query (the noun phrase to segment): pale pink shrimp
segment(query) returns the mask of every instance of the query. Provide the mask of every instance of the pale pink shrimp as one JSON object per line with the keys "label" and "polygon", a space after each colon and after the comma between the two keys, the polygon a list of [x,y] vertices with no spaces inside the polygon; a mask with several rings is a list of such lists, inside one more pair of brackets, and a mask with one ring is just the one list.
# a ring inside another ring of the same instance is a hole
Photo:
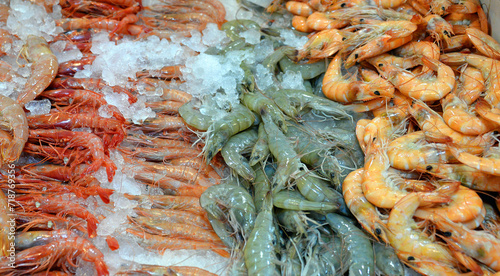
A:
{"label": "pale pink shrimp", "polygon": [[432,139],[432,137],[428,136],[422,131],[417,131],[415,132],[409,133],[393,140],[389,144],[387,153],[392,167],[403,170],[412,170],[416,169],[418,165],[422,164],[437,163],[442,163],[454,160],[453,156],[447,149],[446,144],[430,143],[428,141],[436,140],[440,142],[445,142],[450,140],[440,137],[437,139]]}
{"label": "pale pink shrimp", "polygon": [[468,135],[480,135],[491,131],[499,127],[499,125],[488,120],[480,117],[476,114],[474,106],[470,106],[453,93],[451,93],[441,100],[441,102],[443,109],[443,119],[450,128],[461,133]]}
{"label": "pale pink shrimp", "polygon": [[56,57],[50,49],[48,44],[44,38],[31,35],[27,37],[27,42],[21,53],[28,61],[32,63],[31,68],[31,74],[27,81],[23,90],[16,100],[23,106],[28,102],[35,99],[41,92],[47,88],[54,79],[58,70],[58,62]]}
{"label": "pale pink shrimp", "polygon": [[22,106],[15,101],[6,96],[0,95],[0,126],[3,130],[2,134],[5,136],[0,145],[0,165],[7,163],[11,163],[17,160],[20,156],[29,136],[28,121]]}

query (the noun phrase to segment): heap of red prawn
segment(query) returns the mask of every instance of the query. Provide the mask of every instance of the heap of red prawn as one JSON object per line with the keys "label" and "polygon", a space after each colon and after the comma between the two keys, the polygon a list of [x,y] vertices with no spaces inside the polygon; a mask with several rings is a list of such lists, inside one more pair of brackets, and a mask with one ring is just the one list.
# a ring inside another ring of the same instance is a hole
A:
{"label": "heap of red prawn", "polygon": [[[377,239],[391,245],[404,263],[425,275],[457,275],[471,270],[470,274],[491,275],[500,270],[500,241],[497,210],[479,196],[478,191],[488,197],[498,196],[500,171],[499,147],[494,134],[500,128],[498,78],[500,44],[488,35],[488,21],[478,1],[433,1],[419,0],[397,1],[286,1],[286,9],[294,15],[292,25],[298,31],[311,32],[309,42],[292,56],[296,61],[309,62],[333,56],[323,80],[323,92],[327,98],[349,105],[356,112],[373,111],[374,118],[357,121],[356,135],[365,155],[365,166],[348,175],[343,184],[343,192],[346,203],[363,228]],[[280,3],[276,0],[267,10],[277,11]]]}
{"label": "heap of red prawn", "polygon": [[[97,58],[90,53],[92,34],[103,30],[118,39],[124,35],[144,36],[149,32],[156,35],[166,32],[187,36],[191,35],[171,27],[155,28],[141,24],[148,21],[148,15],[139,1],[60,1],[64,17],[56,23],[68,31],[47,42],[43,37],[29,36],[20,54],[31,64],[31,74],[16,101],[0,95],[2,122],[0,129],[0,165],[9,165],[0,176],[0,188],[14,194],[17,204],[13,206],[1,191],[0,198],[2,208],[0,238],[0,273],[7,275],[45,274],[56,273],[73,274],[81,261],[93,263],[97,275],[110,275],[103,254],[91,241],[97,234],[98,223],[106,217],[94,213],[86,198],[98,196],[104,204],[113,204],[110,197],[115,190],[102,187],[100,181],[94,175],[101,168],[105,169],[108,182],[112,182],[118,170],[131,170],[136,181],[152,188],[160,188],[165,195],[139,196],[125,195],[131,199],[153,202],[152,209],[137,208],[135,217],[130,217],[126,235],[153,251],[188,249],[212,250],[225,257],[229,256],[225,246],[215,233],[198,201],[205,188],[220,182],[220,170],[200,160],[201,148],[192,145],[196,138],[177,113],[179,107],[191,99],[191,95],[180,90],[164,89],[159,101],[145,104],[156,113],[155,117],[138,124],[126,119],[116,106],[108,104],[102,91],[106,89],[127,95],[130,104],[137,101],[137,87],[146,90],[157,90],[170,81],[180,79],[180,66],[169,66],[160,70],[161,74],[145,71],[137,72],[137,86],[129,90],[119,86],[109,86],[100,79],[74,78],[74,74]],[[171,4],[171,15],[183,19],[161,19],[180,24],[192,20],[193,12],[216,19],[194,23],[200,31],[210,22],[221,23],[224,19],[224,9],[218,1],[203,3],[195,0]],[[66,41],[70,51],[75,46],[83,52],[83,59],[60,63],[48,45],[57,41]],[[136,272],[163,271],[212,275],[206,270],[188,267],[136,266]],[[35,99],[49,99],[53,108],[46,114],[26,116],[23,106]],[[9,214],[16,218],[16,256],[14,264],[8,257]],[[2,67],[5,82],[17,75],[6,62]],[[17,162],[23,152],[39,161],[35,164],[25,164]],[[120,248],[117,240],[109,235],[106,240],[111,251]],[[126,162],[121,169],[111,157],[113,153],[121,155]],[[5,44],[20,39],[5,32]],[[105,108],[110,115],[105,117],[98,110]],[[53,8],[46,3],[42,2],[48,10]],[[140,24],[138,14],[142,11]],[[12,185],[12,175],[16,183]]]}

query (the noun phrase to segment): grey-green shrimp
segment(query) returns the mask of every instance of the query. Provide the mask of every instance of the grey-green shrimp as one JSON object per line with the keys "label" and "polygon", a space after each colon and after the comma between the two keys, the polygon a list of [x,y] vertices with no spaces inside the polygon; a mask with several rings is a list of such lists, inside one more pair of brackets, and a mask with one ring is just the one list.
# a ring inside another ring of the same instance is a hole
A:
{"label": "grey-green shrimp", "polygon": [[234,19],[236,20],[232,20],[225,23],[221,26],[221,30],[225,32],[228,37],[233,41],[237,40],[237,39],[241,38],[240,33],[251,29],[260,30],[260,25],[256,22],[252,20],[244,19]]}
{"label": "grey-green shrimp", "polygon": [[200,197],[200,205],[206,212],[219,221],[228,221],[236,224],[234,228],[241,231],[243,237],[248,237],[255,222],[255,208],[252,196],[242,187],[230,184],[220,184],[209,187]]}
{"label": "grey-green shrimp", "polygon": [[285,190],[277,193],[273,195],[274,205],[276,207],[284,209],[300,211],[308,211],[329,212],[334,211],[338,209],[338,205],[333,203],[325,202],[316,202],[308,200],[297,191],[291,191]]}
{"label": "grey-green shrimp", "polygon": [[332,188],[330,186],[327,182],[319,178],[318,176],[311,172],[304,172],[302,175],[296,178],[295,183],[299,191],[306,199],[317,202],[328,202],[335,205],[339,209],[343,202],[343,196],[338,192]]}
{"label": "grey-green shrimp", "polygon": [[290,117],[294,118],[299,114],[299,110],[292,104],[292,102],[286,94],[277,91],[276,88],[272,87],[272,88],[265,90],[265,94],[269,96],[273,99],[275,104],[280,108],[282,112]]}
{"label": "grey-green shrimp", "polygon": [[209,128],[212,123],[212,117],[202,114],[199,109],[200,107],[201,101],[197,99],[193,98],[192,100],[184,104],[180,107],[178,111],[180,115],[186,124],[199,130],[205,131]]}
{"label": "grey-green shrimp", "polygon": [[282,209],[276,209],[276,216],[281,227],[288,232],[296,233],[304,235],[306,234],[308,228],[306,223],[310,220],[305,213],[301,211]]}
{"label": "grey-green shrimp", "polygon": [[297,50],[292,47],[288,46],[282,46],[278,48],[275,51],[269,55],[262,61],[262,65],[266,68],[270,70],[271,73],[274,73],[276,69],[276,66],[280,60],[284,58],[286,56],[294,54]]}
{"label": "grey-green shrimp", "polygon": [[401,276],[405,275],[403,266],[396,254],[393,248],[389,246],[378,242],[373,243],[375,258],[375,262],[377,267],[384,275],[391,276]]}
{"label": "grey-green shrimp", "polygon": [[238,175],[242,176],[245,180],[253,181],[255,177],[255,173],[249,164],[247,158],[242,155],[249,153],[258,138],[257,131],[253,128],[239,133],[231,137],[224,146],[221,151],[222,156],[227,165],[233,169]]}
{"label": "grey-green shrimp", "polygon": [[258,131],[258,138],[254,145],[249,160],[249,164],[252,166],[256,165],[259,162],[267,158],[270,153],[268,142],[268,137],[264,127],[264,124],[259,124]]}
{"label": "grey-green shrimp", "polygon": [[234,106],[233,106],[231,111],[220,119],[215,121],[208,130],[208,135],[204,149],[204,153],[207,164],[211,161],[214,156],[219,152],[231,136],[248,128],[254,124],[255,116],[246,106],[239,104]]}
{"label": "grey-green shrimp", "polygon": [[345,107],[341,104],[326,98],[320,97],[308,92],[303,90],[291,89],[284,89],[277,92],[283,93],[289,97],[293,103],[299,104],[302,107],[308,107],[314,110],[328,114],[336,118],[352,118],[347,112]]}
{"label": "grey-green shrimp", "polygon": [[254,192],[254,201],[255,207],[257,212],[260,212],[264,204],[265,197],[271,190],[271,186],[270,179],[274,175],[275,169],[269,164],[264,165],[266,166],[257,165],[253,167],[255,174],[255,179],[252,184]]}
{"label": "grey-green shrimp", "polygon": [[279,65],[282,72],[289,72],[289,71],[297,73],[301,73],[302,78],[305,80],[313,79],[326,71],[326,65],[324,61],[314,62],[315,63],[300,64],[296,63],[286,56],[279,61]]}
{"label": "grey-green shrimp", "polygon": [[242,103],[247,107],[254,112],[263,116],[269,116],[269,118],[273,120],[275,124],[279,126],[283,131],[287,132],[287,127],[285,123],[285,116],[278,106],[273,103],[273,101],[261,93],[256,92],[254,93],[244,93],[241,98]]}
{"label": "grey-green shrimp", "polygon": [[370,240],[367,235],[346,218],[340,215],[332,213],[326,215],[327,222],[330,226],[341,238],[346,246],[349,253],[349,276],[358,276],[375,275],[374,253]]}

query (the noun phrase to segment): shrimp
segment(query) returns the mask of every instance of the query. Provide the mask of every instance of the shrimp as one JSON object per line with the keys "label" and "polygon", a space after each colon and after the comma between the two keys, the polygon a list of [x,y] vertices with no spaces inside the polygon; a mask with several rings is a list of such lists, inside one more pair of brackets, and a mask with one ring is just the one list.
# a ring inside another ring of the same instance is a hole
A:
{"label": "shrimp", "polygon": [[29,134],[28,121],[21,105],[8,97],[0,95],[0,127],[5,137],[0,145],[0,165],[14,162],[19,158],[24,147],[28,139]]}
{"label": "shrimp", "polygon": [[46,141],[60,143],[61,141],[67,143],[67,147],[83,147],[88,148],[93,160],[92,164],[81,174],[81,178],[85,175],[96,171],[103,165],[105,166],[108,177],[108,181],[111,182],[117,168],[113,162],[105,153],[105,149],[102,141],[99,137],[92,133],[80,132],[76,132],[58,129],[39,129],[30,131],[30,137]]}
{"label": "shrimp", "polygon": [[95,237],[97,233],[96,233],[98,221],[97,218],[81,205],[70,200],[65,199],[60,196],[53,196],[47,197],[39,196],[35,197],[31,196],[27,196],[23,198],[18,198],[18,202],[22,202],[23,206],[23,210],[35,210],[44,212],[49,213],[54,213],[60,215],[70,215],[78,217],[85,220],[87,223],[87,230],[89,237]]}
{"label": "shrimp", "polygon": [[[13,221],[8,217],[12,214],[9,210],[8,201],[7,197],[3,191],[0,191],[0,220],[1,224],[0,233],[0,240],[1,244],[0,249],[0,255],[3,259],[3,257],[8,257],[10,252],[9,251],[9,237],[10,229],[9,221],[13,223],[14,227],[16,225],[15,220]],[[9,179],[9,184],[12,182],[11,178],[7,178]],[[11,170],[12,168],[9,166]]]}
{"label": "shrimp", "polygon": [[76,60],[72,60],[61,63],[58,68],[57,76],[61,77],[62,76],[73,76],[79,71],[80,71],[84,70],[84,66],[86,65],[90,65],[93,63],[97,56],[95,55],[88,55],[84,56],[80,59]]}
{"label": "shrimp", "polygon": [[179,109],[179,108],[184,104],[179,102],[173,101],[159,101],[155,102],[147,102],[145,103],[146,107],[147,107],[151,108],[154,112],[162,114],[177,114]]}
{"label": "shrimp", "polygon": [[179,114],[187,125],[196,129],[204,131],[208,130],[213,121],[211,116],[206,115],[201,113],[199,109],[199,105],[201,104],[201,101],[193,99],[185,103],[179,108]]}
{"label": "shrimp", "polygon": [[202,173],[206,176],[212,179],[218,184],[220,183],[220,176],[218,172],[213,168],[205,163],[201,157],[183,157],[179,158],[173,159],[169,161],[169,164],[177,166],[181,166],[188,167],[195,169]]}
{"label": "shrimp", "polygon": [[310,36],[306,44],[299,50],[292,60],[297,61],[307,59],[309,62],[324,58],[330,57],[339,51],[342,47],[342,42],[344,38],[345,33],[336,29],[327,29],[318,32]]}
{"label": "shrimp", "polygon": [[376,110],[385,107],[387,104],[387,100],[388,99],[380,97],[382,98],[377,98],[364,102],[354,103],[347,105],[346,104],[346,109],[351,110],[351,111],[360,113],[365,112]]}
{"label": "shrimp", "polygon": [[479,98],[476,103],[475,110],[480,116],[496,126],[497,129],[499,124],[500,126],[500,109],[498,108],[492,108],[490,104],[485,100],[483,98]]}
{"label": "shrimp", "polygon": [[380,217],[379,213],[375,206],[368,201],[363,194],[362,185],[364,173],[364,169],[362,168],[349,173],[342,184],[342,190],[344,198],[349,209],[356,218],[363,228],[375,238],[378,240],[379,238],[386,243],[388,243],[387,230],[384,222]]}
{"label": "shrimp", "polygon": [[77,236],[76,233],[68,230],[56,230],[52,231],[33,231],[17,233],[15,237],[16,249],[23,250],[27,249],[31,247],[43,245],[60,239],[66,239]]}
{"label": "shrimp", "polygon": [[395,89],[393,85],[388,81],[381,77],[379,74],[372,70],[366,69],[361,69],[361,74],[363,81],[360,85],[361,88],[356,97],[358,100],[367,101],[375,99],[382,97],[388,99],[392,98],[394,94]]}
{"label": "shrimp", "polygon": [[255,165],[259,162],[267,158],[267,157],[270,153],[268,142],[268,137],[264,127],[264,124],[259,124],[258,130],[258,134],[256,142],[255,141],[249,160],[250,167]]}
{"label": "shrimp", "polygon": [[[247,107],[254,112],[263,116],[269,116],[269,119],[273,120],[281,129],[286,132],[287,128],[285,121],[285,117],[283,113],[275,103],[274,103],[267,97],[261,93],[257,92],[258,93],[252,93],[244,93],[241,98],[241,102]],[[265,110],[265,112],[261,111]]]}
{"label": "shrimp", "polygon": [[120,20],[101,18],[65,18],[56,20],[56,25],[66,30],[88,29],[89,28],[101,29],[105,30],[110,31],[110,37],[114,35],[115,33],[120,34],[130,34],[129,30],[129,26],[135,23],[140,19],[134,14],[128,14]]}
{"label": "shrimp", "polygon": [[481,71],[469,66],[464,68],[461,72],[459,79],[459,86],[454,93],[463,101],[468,105],[470,105],[477,100],[480,96],[485,90],[485,80],[482,75]]}
{"label": "shrimp", "polygon": [[354,102],[358,93],[360,89],[360,83],[357,79],[356,75],[353,75],[347,78],[342,75],[342,64],[343,62],[341,54],[337,54],[330,63],[328,67],[322,82],[322,90],[325,96],[330,99],[338,102],[345,103]]}
{"label": "shrimp", "polygon": [[[453,267],[456,261],[448,248],[434,241],[430,238],[419,231],[416,223],[413,219],[413,215],[419,206],[423,203],[438,203],[443,200],[442,196],[429,197],[427,200],[422,199],[419,193],[410,193],[399,200],[390,213],[387,225],[389,236],[390,245],[395,249],[398,256],[401,260],[407,260],[406,263],[411,267],[421,273],[428,274],[432,269],[441,270],[443,265],[445,268]],[[450,275],[448,274],[436,274],[439,275]]]}
{"label": "shrimp", "polygon": [[348,219],[338,214],[330,213],[326,215],[326,221],[330,226],[341,238],[344,243],[345,243],[350,256],[348,260],[349,272],[349,276],[364,275],[374,275],[375,273],[374,255],[372,246],[369,238]]}
{"label": "shrimp", "polygon": [[493,140],[492,134],[488,133],[478,136],[465,135],[455,131],[447,126],[440,115],[429,107],[424,103],[420,101],[416,101],[410,108],[410,112],[424,132],[429,133],[437,137],[442,136],[447,136],[451,138],[453,143],[470,147],[479,147],[486,148],[492,144]]}
{"label": "shrimp", "polygon": [[424,101],[434,101],[442,98],[452,91],[455,84],[455,76],[452,68],[442,63],[438,60],[423,56],[422,57],[422,61],[424,65],[437,72],[437,77],[424,75],[419,77],[409,72],[397,68],[391,65],[384,66],[385,77],[389,79],[399,91],[407,96]]}
{"label": "shrimp", "polygon": [[184,249],[199,250],[211,250],[216,253],[226,258],[230,256],[228,252],[224,249],[224,245],[217,243],[180,238],[179,237],[173,238],[148,233],[144,231],[136,230],[131,228],[127,228],[126,231],[131,234],[141,238],[140,245],[156,250],[163,254],[167,249],[172,250],[180,250]]}
{"label": "shrimp", "polygon": [[148,118],[140,124],[135,125],[135,129],[136,128],[145,132],[157,132],[175,130],[182,129],[186,127],[186,125],[181,117],[176,116],[162,115],[158,115],[153,118]]}
{"label": "shrimp", "polygon": [[[423,55],[424,56],[434,59],[439,59],[440,54],[440,50],[438,46],[434,43],[426,41],[421,41],[417,42],[411,42],[404,45],[394,50],[395,53],[404,57],[418,57],[420,60]],[[406,69],[416,66],[418,64],[410,64],[413,66],[408,67],[408,65],[404,67],[394,64],[396,66],[401,68]],[[425,66],[422,68],[422,72],[427,72],[431,69]]]}
{"label": "shrimp", "polygon": [[464,186],[460,186],[459,190],[449,196],[451,197],[451,201],[441,206],[425,207],[419,208],[415,213],[415,217],[424,219],[430,214],[434,214],[439,217],[445,217],[454,222],[459,222],[464,223],[478,217],[484,209],[482,200],[476,192]]}
{"label": "shrimp", "polygon": [[202,152],[198,149],[194,148],[178,147],[150,148],[144,148],[140,147],[136,148],[132,147],[128,148],[126,147],[122,147],[118,149],[124,153],[130,156],[140,158],[144,158],[148,161],[158,162],[162,162],[166,160],[174,159],[184,157],[196,157],[201,156]]}
{"label": "shrimp", "polygon": [[167,276],[172,275],[172,276],[177,275],[186,275],[186,276],[190,275],[195,276],[193,275],[206,276],[216,276],[217,274],[212,273],[206,270],[197,267],[185,266],[171,266],[149,265],[141,264],[138,268],[130,269],[125,272],[119,272],[115,275],[125,276],[130,275],[163,275]]}
{"label": "shrimp", "polygon": [[209,129],[204,151],[204,155],[207,163],[208,164],[212,159],[222,148],[231,136],[252,126],[255,120],[255,115],[248,108],[243,105],[235,105],[229,113],[213,123]]}
{"label": "shrimp", "polygon": [[[390,208],[394,207],[396,203],[408,194],[408,192],[397,187],[405,181],[395,172],[389,170],[390,164],[389,159],[385,150],[381,148],[379,148],[366,156],[366,160],[364,168],[364,177],[362,185],[364,195],[368,201],[378,207],[385,208]],[[430,193],[420,192],[416,194],[424,200],[436,198],[436,193]],[[450,201],[449,197],[441,197],[442,202],[449,202]]]}
{"label": "shrimp", "polygon": [[485,231],[472,230],[459,223],[456,223],[444,217],[439,217],[435,216],[430,218],[440,230],[441,230],[451,234],[444,239],[449,243],[451,243],[459,247],[466,254],[480,261],[496,271],[500,271],[500,240],[491,234]]}
{"label": "shrimp", "polygon": [[23,106],[30,101],[34,100],[41,92],[47,88],[54,79],[58,71],[58,61],[56,57],[50,49],[48,44],[44,38],[32,35],[28,35],[26,46],[23,47],[21,54],[31,63],[31,74],[27,81],[23,90],[17,98],[17,102],[22,106]]}
{"label": "shrimp", "polygon": [[202,228],[197,226],[180,223],[169,222],[164,220],[148,217],[142,217],[128,217],[130,222],[139,226],[147,232],[158,235],[164,236],[177,237],[187,239],[217,243],[222,244],[219,238],[214,232],[210,230],[206,230]]}
{"label": "shrimp", "polygon": [[401,276],[405,275],[403,265],[395,253],[394,249],[390,246],[385,245],[378,242],[373,242],[373,249],[375,257],[375,263],[377,267],[380,271],[386,275],[395,276]]}
{"label": "shrimp", "polygon": [[162,173],[140,172],[135,174],[134,179],[138,181],[152,186],[159,187],[163,189],[167,192],[172,195],[187,196],[199,197],[206,190],[207,186],[195,185],[188,183],[184,182],[184,180],[180,180],[166,176]]}
{"label": "shrimp", "polygon": [[474,110],[474,106],[469,108],[468,104],[453,93],[451,93],[441,100],[443,111],[443,119],[450,128],[461,133],[468,135],[480,135],[491,131],[497,128],[498,124],[493,123],[488,120],[478,116]]}
{"label": "shrimp", "polygon": [[137,195],[123,194],[127,199],[139,201],[141,204],[148,203],[148,202],[153,204],[153,207],[158,208],[180,210],[187,211],[199,215],[206,216],[206,212],[200,205],[199,198],[190,196],[182,196],[160,195]]}
{"label": "shrimp", "polygon": [[454,35],[452,25],[441,17],[441,16],[436,14],[432,14],[425,17],[424,20],[427,24],[426,29],[430,36],[435,40],[438,45],[443,41],[448,44],[450,36]]}
{"label": "shrimp", "polygon": [[156,208],[147,209],[145,208],[137,207],[133,209],[137,215],[145,217],[158,218],[167,221],[177,223],[184,223],[200,227],[209,231],[212,227],[211,226],[205,217],[185,211],[179,210],[172,210]]}
{"label": "shrimp", "polygon": [[[387,152],[391,166],[397,169],[406,170],[415,170],[420,164],[437,163],[446,163],[455,159],[451,153],[447,149],[446,144],[428,143],[434,137],[426,137],[425,133],[421,131],[416,131],[405,135],[395,139],[389,143]],[[438,137],[437,142],[449,142],[448,139]]]}
{"label": "shrimp", "polygon": [[290,100],[295,104],[299,103],[301,107],[308,107],[312,109],[329,115],[336,116],[342,118],[349,118],[351,117],[346,111],[344,106],[334,101],[331,101],[323,97],[317,96],[304,90],[288,89],[283,89],[278,92],[285,93]]}
{"label": "shrimp", "polygon": [[295,15],[298,15],[306,17],[312,14],[313,12],[314,11],[312,7],[307,4],[309,3],[303,2],[291,1],[287,1],[285,5],[286,9],[291,13]]}
{"label": "shrimp", "polygon": [[211,187],[206,190],[200,198],[200,204],[205,211],[212,217],[221,222],[225,222],[229,220],[230,223],[237,223],[238,227],[237,231],[240,231],[246,239],[254,226],[256,213],[255,210],[255,206],[251,195],[243,188],[238,186],[227,184],[220,184]]}
{"label": "shrimp", "polygon": [[297,191],[291,191],[286,190],[275,193],[273,196],[273,200],[274,206],[280,208],[289,210],[302,211],[310,211],[329,212],[334,211],[339,209],[339,205],[337,203],[325,202],[316,202],[308,200]]}
{"label": "shrimp", "polygon": [[422,172],[426,172],[438,177],[450,179],[459,181],[465,186],[475,190],[486,191],[500,191],[500,187],[496,183],[500,182],[500,177],[489,174],[487,174],[476,169],[463,164],[427,164],[418,167],[417,170]]}
{"label": "shrimp", "polygon": [[301,16],[296,16],[298,15],[292,17],[292,27],[296,30],[300,32],[308,33],[313,32],[313,30],[307,26],[307,17]]}
{"label": "shrimp", "polygon": [[481,171],[490,174],[497,176],[500,176],[500,159],[499,161],[500,152],[498,147],[491,148],[486,152],[484,153],[483,157],[479,157],[463,150],[455,146],[450,145],[450,151],[458,160],[464,164]]}
{"label": "shrimp", "polygon": [[102,276],[109,275],[108,269],[102,254],[89,240],[76,236],[65,239],[57,239],[49,243],[42,245],[29,248],[16,254],[16,270],[24,271],[27,273],[33,273],[50,269],[53,266],[59,266],[63,265],[64,270],[69,271],[66,263],[73,267],[77,267],[72,258],[79,257],[84,261],[89,262],[94,264],[98,276]]}
{"label": "shrimp", "polygon": [[373,119],[368,123],[364,126],[363,133],[363,141],[359,144],[363,144],[366,152],[373,150],[379,147],[387,144],[388,142],[401,135],[406,128],[407,111],[397,108],[393,108],[387,110],[383,113]]}
{"label": "shrimp", "polygon": [[486,86],[486,94],[485,99],[491,104],[495,106],[500,103],[500,79],[495,77],[498,75],[500,68],[500,61],[483,56],[475,54],[451,53],[441,55],[440,60],[445,63],[451,65],[461,65],[467,63],[472,66],[480,70],[481,70]]}
{"label": "shrimp", "polygon": [[227,165],[233,169],[236,173],[249,181],[253,181],[255,177],[255,173],[246,159],[243,154],[249,153],[258,138],[257,131],[254,129],[250,129],[237,134],[231,137],[224,146],[221,151],[221,154],[225,161]]}
{"label": "shrimp", "polygon": [[320,31],[328,29],[339,29],[344,27],[348,25],[350,21],[346,20],[339,20],[332,18],[330,18],[328,13],[326,12],[314,12],[306,18],[306,26],[310,29],[314,30],[315,31]]}
{"label": "shrimp", "polygon": [[280,275],[277,267],[278,261],[276,254],[275,243],[276,245],[277,240],[275,228],[273,220],[273,214],[271,210],[271,206],[267,206],[260,211],[255,220],[255,225],[248,238],[245,244],[244,253],[245,264],[248,270],[248,275],[266,275],[275,276]]}
{"label": "shrimp", "polygon": [[335,204],[340,208],[341,206],[345,204],[341,194],[332,188],[329,183],[323,180],[318,176],[313,173],[309,172],[304,172],[303,174],[296,177],[295,182],[297,188],[302,195],[307,199],[311,201],[320,202],[327,202]]}

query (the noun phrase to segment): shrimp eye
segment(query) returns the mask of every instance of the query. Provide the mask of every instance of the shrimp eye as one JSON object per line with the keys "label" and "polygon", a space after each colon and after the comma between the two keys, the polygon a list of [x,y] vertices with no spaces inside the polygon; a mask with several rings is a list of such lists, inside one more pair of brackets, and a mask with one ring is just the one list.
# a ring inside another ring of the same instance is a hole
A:
{"label": "shrimp eye", "polygon": [[380,92],[378,91],[374,91],[375,96],[376,95],[380,95]]}
{"label": "shrimp eye", "polygon": [[428,171],[432,170],[433,167],[431,165],[427,165],[426,168],[427,172]]}
{"label": "shrimp eye", "polygon": [[266,24],[269,26],[270,26],[274,23],[271,21],[270,21]]}
{"label": "shrimp eye", "polygon": [[410,256],[408,258],[407,257],[408,261],[412,261],[416,259],[412,256]]}
{"label": "shrimp eye", "polygon": [[444,33],[446,36],[450,37],[450,33],[449,35],[448,31],[445,30]]}
{"label": "shrimp eye", "polygon": [[302,167],[299,168],[300,171],[304,171],[304,168]]}
{"label": "shrimp eye", "polygon": [[383,64],[381,63],[378,64],[379,67],[383,67]]}
{"label": "shrimp eye", "polygon": [[340,6],[342,8],[344,8],[348,5],[346,3],[342,3]]}
{"label": "shrimp eye", "polygon": [[346,37],[342,37],[342,41],[345,41],[346,39]]}
{"label": "shrimp eye", "polygon": [[376,234],[379,235],[382,233],[381,229],[377,228],[378,229],[375,229]]}
{"label": "shrimp eye", "polygon": [[359,55],[357,54],[355,54],[355,59],[357,59]]}
{"label": "shrimp eye", "polygon": [[445,232],[442,234],[446,237],[451,237],[452,235],[452,233],[450,232]]}
{"label": "shrimp eye", "polygon": [[362,18],[361,17],[360,22],[364,22],[366,20]]}
{"label": "shrimp eye", "polygon": [[263,35],[259,38],[262,40],[266,37]]}
{"label": "shrimp eye", "polygon": [[444,11],[447,9],[445,7],[441,7],[441,10]]}

